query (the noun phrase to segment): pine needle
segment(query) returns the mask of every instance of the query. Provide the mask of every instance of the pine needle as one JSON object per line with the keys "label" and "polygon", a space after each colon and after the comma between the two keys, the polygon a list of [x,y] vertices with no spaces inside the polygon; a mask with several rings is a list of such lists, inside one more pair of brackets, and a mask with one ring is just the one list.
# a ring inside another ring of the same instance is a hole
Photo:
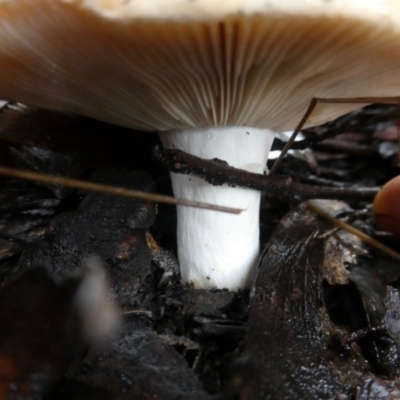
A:
{"label": "pine needle", "polygon": [[392,257],[398,261],[400,261],[400,254],[392,249],[369,236],[361,231],[342,221],[332,216],[318,207],[313,204],[312,202],[308,201],[307,206],[311,211],[319,215],[328,220],[334,224],[338,227],[347,231],[353,234],[359,238],[366,243],[375,248],[382,251]]}
{"label": "pine needle", "polygon": [[210,210],[236,214],[240,214],[243,210],[234,208],[210,204],[191,200],[176,198],[168,196],[133,190],[122,187],[113,186],[75,179],[61,177],[29,171],[25,171],[8,167],[0,166],[0,175],[12,178],[27,180],[59,186],[67,187],[115,195],[122,196],[159,203],[191,207]]}

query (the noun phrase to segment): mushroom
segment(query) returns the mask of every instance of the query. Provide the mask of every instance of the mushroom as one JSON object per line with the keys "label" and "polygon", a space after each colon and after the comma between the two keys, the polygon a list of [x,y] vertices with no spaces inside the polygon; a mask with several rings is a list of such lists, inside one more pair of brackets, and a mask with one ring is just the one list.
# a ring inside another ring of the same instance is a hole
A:
{"label": "mushroom", "polygon": [[[205,158],[219,158],[236,167],[259,173],[263,173],[274,132],[293,129],[300,120],[312,98],[343,98],[400,96],[400,7],[397,0],[153,0],[140,1],[107,0],[0,0],[0,98],[17,101],[40,107],[77,113],[137,129],[159,132],[165,147],[180,149]],[[260,193],[250,190],[227,187],[214,187],[196,178],[171,174],[174,191],[179,196],[245,209],[240,216],[178,207],[178,254],[183,280],[199,287],[216,287],[234,290],[250,285],[259,249],[259,211]],[[353,104],[319,104],[307,121],[307,126],[320,124],[360,106]]]}
{"label": "mushroom", "polygon": [[382,228],[392,233],[396,236],[400,237],[400,210],[399,206],[400,202],[400,176],[397,176],[386,183],[375,197],[373,204],[374,217],[378,225]]}

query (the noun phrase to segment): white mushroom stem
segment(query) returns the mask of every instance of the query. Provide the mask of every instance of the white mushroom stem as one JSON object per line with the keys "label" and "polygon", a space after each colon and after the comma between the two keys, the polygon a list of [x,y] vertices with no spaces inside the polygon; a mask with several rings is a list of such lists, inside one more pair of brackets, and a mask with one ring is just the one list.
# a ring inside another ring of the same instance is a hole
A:
{"label": "white mushroom stem", "polygon": [[[214,186],[198,178],[171,172],[172,183],[175,196],[210,203],[244,209],[240,215],[235,215],[186,207],[178,207],[178,224],[177,231],[178,253],[182,279],[198,288],[214,287],[235,290],[249,286],[254,275],[256,261],[259,254],[259,220],[260,192],[249,189],[235,188],[225,186]],[[177,130],[160,133],[161,139],[165,148],[178,149],[206,159],[218,158],[225,161],[231,166],[255,173],[263,173],[275,133],[268,130],[243,127],[219,127],[217,128]]]}

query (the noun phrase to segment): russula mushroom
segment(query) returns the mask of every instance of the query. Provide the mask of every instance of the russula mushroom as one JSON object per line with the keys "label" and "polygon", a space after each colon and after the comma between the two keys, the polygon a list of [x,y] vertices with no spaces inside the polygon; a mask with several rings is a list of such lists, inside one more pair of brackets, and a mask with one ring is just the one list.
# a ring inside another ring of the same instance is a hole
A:
{"label": "russula mushroom", "polygon": [[[339,98],[400,96],[400,6],[397,0],[150,0],[143,1],[109,0],[2,0],[0,4],[0,98],[22,102],[40,107],[78,113],[133,128],[160,132],[165,147],[181,149],[202,157],[224,159],[233,166],[262,174],[274,132],[293,129],[300,120],[312,98]],[[213,187],[195,178],[171,174],[175,193],[179,196],[246,209],[240,216],[220,214],[216,212],[178,208],[178,254],[183,279],[199,287],[239,288],[247,286],[251,281],[259,248],[258,210],[260,194],[254,191],[227,187]],[[319,104],[308,120],[307,126],[320,124],[360,106]]]}
{"label": "russula mushroom", "polygon": [[382,228],[390,232],[399,237],[400,237],[400,176],[397,176],[385,184],[375,197],[373,204],[374,217],[378,225]]}

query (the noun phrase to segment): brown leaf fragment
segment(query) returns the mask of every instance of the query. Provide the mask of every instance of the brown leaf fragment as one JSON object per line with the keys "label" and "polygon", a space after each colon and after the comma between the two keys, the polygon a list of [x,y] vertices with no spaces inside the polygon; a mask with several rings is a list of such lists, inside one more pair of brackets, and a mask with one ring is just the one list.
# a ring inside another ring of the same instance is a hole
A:
{"label": "brown leaf fragment", "polygon": [[387,331],[396,344],[398,351],[400,351],[400,290],[389,286],[387,290],[386,296],[384,300],[385,308],[384,324]]}
{"label": "brown leaf fragment", "polygon": [[[102,392],[107,391],[111,399],[134,399],[143,400],[147,399],[174,400],[211,400],[216,398],[206,394],[198,378],[188,366],[184,358],[180,356],[177,352],[151,329],[145,326],[144,320],[134,315],[125,318],[123,325],[113,341],[106,343],[102,346],[91,350],[75,373],[70,375],[78,383]],[[58,400],[54,393],[48,400]],[[90,396],[82,398],[91,399]]]}
{"label": "brown leaf fragment", "polygon": [[263,400],[270,399],[331,399],[335,398],[350,399],[354,391],[353,385],[357,383],[359,375],[351,368],[345,369],[332,362],[337,356],[329,348],[329,338],[322,334],[325,329],[322,317],[326,319],[326,312],[323,307],[322,284],[322,274],[321,269],[324,258],[323,241],[316,238],[321,229],[317,219],[301,208],[297,208],[282,219],[263,252],[258,272],[251,294],[248,325],[245,343],[245,353],[256,366],[258,380],[254,382],[246,396],[239,399]]}
{"label": "brown leaf fragment", "polygon": [[[364,260],[360,259],[358,265],[353,265],[349,267],[349,279],[352,284],[357,290],[362,306],[361,314],[358,315],[365,321],[360,325],[354,325],[355,320],[353,315],[349,312],[349,317],[353,317],[353,323],[349,323],[352,328],[356,330],[343,338],[349,342],[356,341],[363,355],[368,361],[374,373],[378,376],[393,379],[398,375],[400,363],[399,354],[394,340],[387,333],[385,318],[387,312],[385,302],[386,288],[377,275],[375,269],[367,264]],[[352,346],[353,352],[356,351],[356,347]]]}
{"label": "brown leaf fragment", "polygon": [[400,398],[400,391],[394,382],[381,379],[374,376],[366,378],[362,385],[362,386],[357,389],[356,400],[396,400]]}

